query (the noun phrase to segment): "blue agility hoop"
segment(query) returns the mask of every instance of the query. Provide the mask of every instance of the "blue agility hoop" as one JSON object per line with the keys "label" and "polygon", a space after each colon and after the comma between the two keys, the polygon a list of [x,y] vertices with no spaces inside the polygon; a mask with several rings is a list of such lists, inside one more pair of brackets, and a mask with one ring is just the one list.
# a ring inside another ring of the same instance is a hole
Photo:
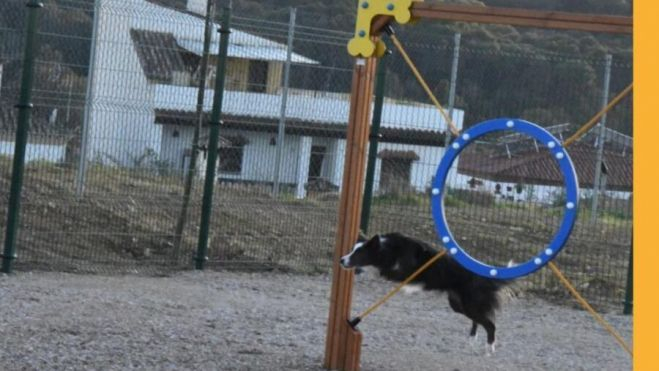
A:
{"label": "blue agility hoop", "polygon": [[[483,122],[470,128],[452,142],[451,146],[447,148],[438,168],[432,186],[432,213],[440,239],[450,255],[454,258],[465,268],[479,275],[490,278],[505,279],[518,278],[532,273],[544,266],[561,251],[568,239],[576,221],[579,198],[579,190],[576,172],[573,164],[567,152],[556,138],[542,127],[524,120],[502,118]],[[487,134],[501,131],[512,131],[530,136],[549,149],[553,158],[557,161],[563,176],[566,189],[566,199],[564,209],[564,217],[559,229],[553,240],[539,253],[526,262],[510,267],[499,267],[485,264],[472,257],[462,249],[451,233],[446,220],[443,198],[446,187],[446,181],[454,161],[465,147],[479,138]]]}

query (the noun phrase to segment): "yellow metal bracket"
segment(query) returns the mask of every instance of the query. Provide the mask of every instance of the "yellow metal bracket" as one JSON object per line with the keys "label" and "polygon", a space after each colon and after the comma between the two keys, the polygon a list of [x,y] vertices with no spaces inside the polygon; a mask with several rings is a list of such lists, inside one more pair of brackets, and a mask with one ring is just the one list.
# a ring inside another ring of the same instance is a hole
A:
{"label": "yellow metal bracket", "polygon": [[410,9],[413,2],[418,0],[359,0],[355,30],[355,34],[348,44],[348,51],[352,56],[365,58],[373,56],[381,57],[385,53],[386,48],[383,42],[379,40],[375,43],[371,38],[371,26],[373,19],[377,16],[393,16],[398,24],[403,24],[407,23],[412,19]]}

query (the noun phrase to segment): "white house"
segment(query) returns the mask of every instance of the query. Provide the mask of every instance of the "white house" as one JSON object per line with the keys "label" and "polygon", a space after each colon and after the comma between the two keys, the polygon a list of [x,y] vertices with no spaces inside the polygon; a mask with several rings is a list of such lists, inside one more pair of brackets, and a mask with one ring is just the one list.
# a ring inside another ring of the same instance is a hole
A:
{"label": "white house", "polygon": [[[97,7],[96,41],[93,46],[92,77],[88,126],[88,159],[130,167],[147,149],[161,154],[162,127],[155,124],[156,82],[182,86],[193,85],[199,67],[193,58],[201,56],[203,45],[204,19],[199,16],[165,7],[146,0],[99,0]],[[229,56],[238,69],[244,66],[239,61],[250,57],[258,51],[268,51],[267,60],[279,61],[279,70],[286,57],[285,46],[236,30],[232,33]],[[217,53],[219,38],[217,32],[212,32],[212,52]],[[269,78],[276,79],[276,65],[267,65]],[[293,60],[297,62],[314,62],[300,56],[295,55]],[[208,81],[213,81],[214,65],[211,60]],[[177,59],[170,58],[171,54],[178,55]],[[181,65],[167,65],[173,61]],[[196,1],[190,4],[194,10]]]}
{"label": "white house", "polygon": [[[46,108],[37,105],[31,112],[30,133],[26,147],[25,162],[38,161],[61,162],[65,160],[66,152],[66,143],[71,137],[65,134],[65,123],[57,108]],[[2,90],[3,64],[0,62],[0,156],[13,157],[15,148],[15,134],[18,122],[18,110],[15,106],[15,102],[10,101],[9,97],[2,97]]]}
{"label": "white house", "polygon": [[[67,154],[67,143],[72,137],[65,128],[66,124],[56,108],[45,108],[36,106],[32,109],[31,116],[28,142],[26,146],[25,159],[26,162],[38,161],[57,162],[55,163],[64,162]],[[15,135],[18,122],[18,109],[10,102],[0,100],[0,156],[13,157],[15,148]]]}
{"label": "white house", "polygon": [[[495,145],[487,145],[488,150],[477,152],[467,148],[460,157],[457,176],[449,181],[452,188],[473,190],[493,194],[500,199],[551,204],[560,200],[564,191],[563,177],[548,152],[520,133],[500,138]],[[604,190],[607,197],[619,199],[630,199],[632,192],[633,149],[632,138],[609,128],[605,128],[604,139],[604,148],[599,189]],[[594,187],[600,125],[598,124],[568,149],[578,177],[582,197],[586,198],[590,196]],[[561,140],[564,133],[574,132],[575,127],[569,124],[561,124],[545,128]]]}
{"label": "white house", "polygon": [[[98,19],[89,121],[88,159],[130,167],[147,151],[157,154],[159,161],[178,171],[185,169],[189,160],[193,127],[199,120],[196,114],[197,89],[195,85],[202,48],[204,20],[192,12],[205,8],[203,0],[188,0],[188,13],[156,4],[161,0],[101,0]],[[273,181],[276,154],[280,145],[276,138],[282,96],[280,87],[287,46],[234,29],[230,38],[221,132],[224,144],[220,149],[218,178],[225,181],[269,183]],[[345,148],[345,136],[349,107],[349,95],[313,91],[291,90],[286,109],[286,132],[280,176],[281,182],[295,187],[297,196],[304,197],[306,184],[319,178],[336,187],[341,185]],[[382,121],[382,138],[376,170],[376,191],[387,191],[401,178],[415,190],[423,191],[428,187],[443,152],[444,135],[447,125],[432,105],[386,100]],[[209,113],[214,94],[212,87],[216,57],[212,56],[203,110]],[[318,64],[313,59],[293,53],[293,64]],[[461,129],[464,115],[462,110],[454,110],[452,120]],[[218,51],[218,35],[214,33],[211,51]]]}
{"label": "white house", "polygon": [[[302,174],[320,177],[337,186],[341,185],[345,147],[345,131],[349,108],[349,97],[297,95],[288,96],[286,138],[283,163],[293,165],[282,168],[281,180],[285,183],[297,183],[298,179],[308,180]],[[267,182],[272,179],[276,150],[276,135],[280,95],[237,91],[225,91],[223,111],[225,115],[223,137],[243,136],[246,143],[233,150],[225,149],[241,161],[232,171],[220,171],[221,178],[258,182]],[[386,103],[383,109],[382,128],[383,137],[379,149],[381,155],[388,154],[389,159],[399,153],[402,161],[407,153],[412,152],[417,156],[409,164],[409,170],[392,169],[392,171],[407,172],[407,181],[416,191],[423,191],[429,185],[443,152],[443,134],[435,126],[446,127],[440,115],[432,105],[407,105],[400,103]],[[156,88],[157,106],[156,122],[164,125],[163,146],[169,148],[166,152],[181,164],[185,146],[189,146],[194,120],[196,88],[160,85]],[[379,156],[376,166],[375,191],[379,189],[382,167],[387,165],[387,160]],[[461,127],[463,112],[455,109],[453,120]],[[212,100],[214,91],[210,90],[206,93],[208,108]],[[300,157],[301,152],[309,155]]]}

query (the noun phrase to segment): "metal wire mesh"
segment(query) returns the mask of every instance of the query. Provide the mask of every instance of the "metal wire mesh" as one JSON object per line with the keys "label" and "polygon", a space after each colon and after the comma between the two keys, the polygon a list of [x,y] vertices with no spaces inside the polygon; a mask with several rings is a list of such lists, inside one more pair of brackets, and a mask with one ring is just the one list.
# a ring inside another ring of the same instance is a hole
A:
{"label": "metal wire mesh", "polygon": [[[500,136],[488,135],[466,149],[455,162],[455,170],[447,181],[448,191],[444,199],[449,224],[467,252],[483,262],[504,266],[511,260],[522,262],[539,252],[553,237],[561,220],[564,195],[561,175],[552,159],[543,147],[531,139],[507,133]],[[540,124],[561,139],[568,137],[602,108],[602,82],[605,72],[604,54],[598,59],[551,54],[522,54],[499,52],[490,47],[470,45],[469,39],[464,39],[459,54],[455,120],[461,128],[496,117],[518,117]],[[557,263],[595,305],[605,309],[617,306],[623,299],[631,241],[632,150],[631,133],[631,101],[629,97],[608,114],[604,135],[602,164],[597,162],[600,124],[569,149],[579,176],[582,196],[579,220],[567,246],[557,259]],[[428,147],[413,147],[406,144],[392,144],[378,152],[379,187],[373,200],[372,232],[401,231],[428,241],[437,241],[434,224],[430,214],[429,187],[444,149],[434,147],[428,156]],[[568,295],[549,271],[543,270],[521,281],[527,289],[564,301]],[[629,61],[614,61],[611,71],[611,97],[631,82]],[[442,77],[426,72],[429,82],[438,97],[446,97],[450,77],[445,66],[435,68]],[[450,48],[412,44],[408,52],[416,60],[427,54],[433,55],[443,49],[444,60],[452,54]],[[422,102],[424,95],[420,88],[411,87],[404,92]],[[606,167],[608,174],[601,177],[594,188],[596,166]],[[390,64],[397,70],[407,70],[395,53]],[[594,198],[600,198],[599,208],[592,207]],[[401,91],[395,81],[392,91]],[[440,132],[446,129],[437,119]],[[416,83],[408,73],[408,82]],[[479,68],[483,63],[492,68]],[[385,110],[383,124],[388,119]],[[398,74],[394,80],[405,78]]]}
{"label": "metal wire mesh", "polygon": [[[166,271],[191,267],[197,242],[208,135],[207,123],[214,92],[219,35],[212,31],[207,74],[203,75],[204,9],[188,9],[186,2],[157,0],[47,0],[42,15],[37,71],[18,248],[17,268],[107,272]],[[313,22],[305,18],[294,24],[234,15],[228,59],[208,263],[214,267],[273,267],[303,271],[326,271],[330,267],[342,176],[353,60],[344,49],[350,33],[308,26]],[[421,32],[403,30],[399,35],[435,94],[444,105],[449,99],[454,53],[458,51],[455,105],[450,118],[462,129],[492,117],[520,117],[547,127],[558,137],[566,137],[601,108],[604,55],[585,58],[576,53],[512,52],[463,36],[459,51],[450,32],[427,45]],[[530,171],[545,162],[533,141],[508,136],[483,139],[460,157],[447,199],[449,218],[471,252],[484,260],[505,264],[508,259],[522,260],[525,253],[550,238],[561,215],[555,207],[562,195],[556,179],[495,174],[496,166],[513,161],[534,174],[551,175],[551,170]],[[603,135],[605,178],[598,191],[592,190],[600,125],[569,150],[582,165],[577,167],[582,184],[582,209],[577,228],[557,262],[598,307],[618,307],[622,300],[631,239],[631,101],[630,97],[609,113]],[[433,243],[436,239],[427,192],[445,148],[446,122],[430,103],[397,52],[387,58],[385,100],[376,161],[370,233],[399,231]],[[16,120],[15,109],[21,61],[24,7],[20,0],[0,3],[0,64],[3,73],[0,82],[0,186],[8,190]],[[528,289],[562,299],[563,291],[549,273],[543,271],[524,280]],[[630,61],[616,55],[611,71],[611,94],[615,94],[631,81]],[[193,173],[192,192],[180,236],[175,232],[183,211],[185,178],[195,150],[201,156]],[[198,111],[199,81],[204,78],[203,110]],[[194,129],[201,122],[200,146],[193,145]],[[7,197],[2,192],[0,215],[5,220]],[[599,203],[593,212],[595,192]],[[289,66],[288,89],[284,81]]]}

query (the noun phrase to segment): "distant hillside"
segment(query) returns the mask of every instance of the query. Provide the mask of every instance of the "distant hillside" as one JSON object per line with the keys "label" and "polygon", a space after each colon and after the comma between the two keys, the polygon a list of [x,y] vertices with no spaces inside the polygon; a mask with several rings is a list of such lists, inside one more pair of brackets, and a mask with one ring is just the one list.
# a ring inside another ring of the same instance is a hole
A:
{"label": "distant hillside", "polygon": [[[561,31],[557,32],[523,28],[518,28],[519,37],[511,38],[511,27],[486,25],[470,25],[442,22],[428,23],[420,27],[410,27],[410,34],[417,36],[427,43],[438,37],[457,31],[463,32],[466,36],[478,36],[483,43],[490,42],[513,48],[517,44],[528,44],[538,50],[569,52],[578,52],[585,56],[591,56],[606,52],[625,54],[631,51],[630,37],[610,35],[578,33],[580,37],[573,39],[575,33]],[[304,25],[353,32],[356,9],[356,0],[317,1],[297,0],[242,0],[233,2],[237,14],[247,14],[251,17],[287,22],[288,16],[288,7],[296,7],[298,11],[298,22]],[[464,3],[476,5],[508,7],[618,15],[631,15],[631,0],[486,0],[482,1],[458,0],[456,1],[425,1],[429,2]],[[587,45],[580,40],[587,36],[592,37]]]}
{"label": "distant hillside", "polygon": [[[412,26],[397,27],[402,40],[408,44],[415,61],[440,99],[445,102],[449,84],[451,36],[456,32],[462,32],[463,55],[460,65],[457,105],[467,111],[466,121],[468,125],[493,117],[508,115],[519,116],[545,124],[569,122],[579,125],[589,118],[600,107],[604,54],[611,53],[614,60],[611,83],[612,94],[621,90],[631,82],[631,59],[632,45],[631,36],[569,31],[560,31],[506,26],[424,21]],[[242,0],[233,2],[237,14],[246,14],[250,17],[287,22],[289,7],[297,7],[297,22],[302,25],[353,32],[357,1],[352,0],[322,1],[293,0]],[[481,1],[460,0],[451,2],[481,5],[617,15],[631,15],[631,0],[487,0]],[[398,57],[398,62],[388,70],[388,95],[423,101],[427,99]],[[317,47],[309,43],[298,43],[295,51],[312,56],[326,65],[334,66],[341,49]],[[609,126],[631,135],[631,105],[629,101],[609,115]],[[334,84],[328,88],[343,92],[349,88],[349,81],[334,79]],[[428,50],[411,48],[414,43],[427,46]],[[306,87],[319,88],[308,82]]]}

